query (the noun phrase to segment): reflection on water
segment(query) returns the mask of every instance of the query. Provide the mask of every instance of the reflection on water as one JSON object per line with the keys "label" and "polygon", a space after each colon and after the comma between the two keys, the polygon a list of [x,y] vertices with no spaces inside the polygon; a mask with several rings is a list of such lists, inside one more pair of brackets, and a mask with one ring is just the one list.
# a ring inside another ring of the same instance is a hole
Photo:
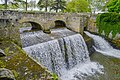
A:
{"label": "reflection on water", "polygon": [[120,59],[108,56],[104,56],[103,54],[96,52],[95,53],[91,55],[91,60],[93,61],[100,62],[98,63],[104,66],[104,69],[106,74],[106,78],[104,79],[99,79],[102,80],[120,80]]}

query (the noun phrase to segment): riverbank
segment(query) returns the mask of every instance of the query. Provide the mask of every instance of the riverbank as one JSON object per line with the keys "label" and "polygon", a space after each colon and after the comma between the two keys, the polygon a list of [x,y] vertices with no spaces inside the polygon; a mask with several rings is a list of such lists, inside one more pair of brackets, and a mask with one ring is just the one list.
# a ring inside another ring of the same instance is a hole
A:
{"label": "riverbank", "polygon": [[13,72],[16,79],[17,80],[28,80],[32,79],[33,80],[38,79],[36,80],[40,79],[49,80],[54,80],[52,79],[56,76],[54,75],[48,71],[45,67],[40,64],[37,63],[24,52],[21,48],[22,47],[20,47],[13,42],[8,40],[7,41],[3,40],[5,41],[0,41],[0,48],[5,52],[6,56],[4,57],[0,57],[0,68],[6,68],[12,71]]}
{"label": "riverbank", "polygon": [[120,39],[116,39],[118,40],[112,40],[113,45],[118,49],[120,49]]}

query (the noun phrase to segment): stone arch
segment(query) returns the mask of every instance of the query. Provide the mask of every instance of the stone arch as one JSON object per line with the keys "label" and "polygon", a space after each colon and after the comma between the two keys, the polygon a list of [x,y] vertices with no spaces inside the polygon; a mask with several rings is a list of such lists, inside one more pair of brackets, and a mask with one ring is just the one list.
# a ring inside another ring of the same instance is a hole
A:
{"label": "stone arch", "polygon": [[66,27],[66,23],[64,21],[60,20],[56,20],[55,23],[55,28]]}
{"label": "stone arch", "polygon": [[32,30],[43,30],[43,26],[40,22],[33,20],[19,20],[20,25],[21,24],[26,23],[30,23],[32,27]]}
{"label": "stone arch", "polygon": [[52,27],[50,28],[59,28],[66,27],[67,23],[66,25],[66,21],[59,19],[52,21]]}

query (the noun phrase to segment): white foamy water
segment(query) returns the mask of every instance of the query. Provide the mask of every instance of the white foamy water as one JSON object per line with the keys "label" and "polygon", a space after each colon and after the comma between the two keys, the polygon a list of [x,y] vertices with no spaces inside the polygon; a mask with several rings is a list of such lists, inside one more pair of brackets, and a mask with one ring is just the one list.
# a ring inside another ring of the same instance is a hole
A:
{"label": "white foamy water", "polygon": [[[74,68],[70,70],[65,72],[63,75],[62,77],[61,75],[61,79],[64,80],[86,80],[86,77],[92,76],[96,76],[94,75],[98,73],[100,74],[104,74],[103,70],[103,66],[98,63],[94,62],[86,62],[86,63],[75,66]],[[96,78],[96,80],[97,80],[97,79]]]}
{"label": "white foamy water", "polygon": [[[76,33],[69,30],[65,28],[60,28],[62,29],[53,29],[51,30],[51,34],[47,34],[42,31],[43,30],[30,32],[21,33],[20,35],[22,43],[22,47],[32,46],[33,45],[45,42],[55,39],[67,36],[71,35],[76,34]],[[23,32],[25,30],[29,30],[29,27],[25,28],[21,28],[20,31]]]}
{"label": "white foamy water", "polygon": [[[22,48],[27,52],[27,54],[30,56],[35,60],[41,64],[42,64],[46,67],[52,72],[55,73],[59,76],[61,80],[87,80],[87,77],[90,76],[97,75],[97,73],[102,74],[103,74],[103,70],[102,72],[103,66],[95,62],[91,62],[90,60],[89,53],[87,47],[83,38],[80,34],[74,34],[67,36],[61,38],[61,37],[56,39],[33,45]],[[59,31],[58,29],[58,32],[64,32],[66,35],[66,32],[61,30]],[[24,33],[23,35],[24,39],[28,38],[30,35],[28,37],[24,37]],[[35,35],[39,35],[39,33],[35,33]],[[32,32],[32,36],[34,35]],[[25,36],[27,36],[26,34]],[[42,37],[41,35],[40,37]]]}
{"label": "white foamy water", "polygon": [[89,37],[93,38],[95,45],[94,47],[96,51],[101,53],[105,55],[112,56],[113,57],[120,58],[120,50],[115,49],[103,38],[99,36],[91,34],[91,33],[85,31],[85,32]]}

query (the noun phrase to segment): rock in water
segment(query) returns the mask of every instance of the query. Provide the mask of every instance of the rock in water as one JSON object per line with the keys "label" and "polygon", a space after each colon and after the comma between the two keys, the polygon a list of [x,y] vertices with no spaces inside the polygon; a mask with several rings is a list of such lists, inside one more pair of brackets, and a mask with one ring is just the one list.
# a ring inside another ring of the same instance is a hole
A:
{"label": "rock in water", "polygon": [[12,72],[13,71],[8,70],[10,69],[0,68],[0,80],[16,80]]}
{"label": "rock in water", "polygon": [[5,55],[5,54],[3,50],[1,48],[0,51],[0,57],[6,56]]}

